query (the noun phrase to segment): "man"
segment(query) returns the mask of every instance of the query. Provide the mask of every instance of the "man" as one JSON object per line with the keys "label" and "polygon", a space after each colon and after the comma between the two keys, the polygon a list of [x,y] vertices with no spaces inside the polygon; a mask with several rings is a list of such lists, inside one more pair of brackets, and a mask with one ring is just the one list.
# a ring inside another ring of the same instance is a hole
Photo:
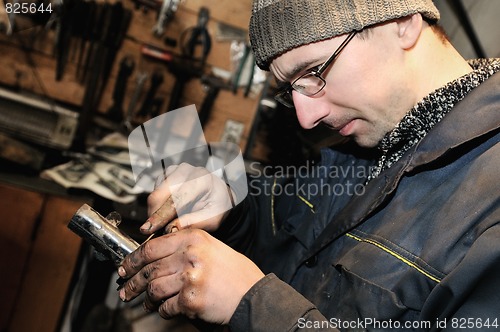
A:
{"label": "man", "polygon": [[[271,181],[273,188],[291,183],[298,188],[363,186],[361,192],[284,195],[252,195],[230,212],[198,223],[193,219],[176,219],[172,200],[197,203],[200,210],[209,209],[226,188],[223,182],[213,176],[193,186],[172,192],[164,185],[152,194],[149,201],[151,216],[142,229],[147,235],[167,225],[174,232],[150,241],[126,258],[119,270],[121,276],[130,278],[120,293],[122,300],[129,300],[146,291],[145,309],[158,311],[165,318],[181,314],[219,324],[228,324],[232,330],[286,331],[300,329],[419,329],[498,328],[500,321],[500,242],[499,155],[500,63],[498,59],[465,61],[450,44],[436,25],[440,15],[431,0],[310,0],[255,0],[250,27],[251,42],[259,67],[270,70],[285,87],[277,96],[278,100],[294,108],[303,128],[311,128],[322,123],[365,148],[374,148],[381,153],[371,161],[368,154],[351,153],[351,147],[323,150],[321,169],[317,174]],[[169,178],[190,178],[207,172],[182,165],[169,171]],[[255,263],[219,241],[216,236],[252,258]],[[337,168],[367,171],[330,173]]]}

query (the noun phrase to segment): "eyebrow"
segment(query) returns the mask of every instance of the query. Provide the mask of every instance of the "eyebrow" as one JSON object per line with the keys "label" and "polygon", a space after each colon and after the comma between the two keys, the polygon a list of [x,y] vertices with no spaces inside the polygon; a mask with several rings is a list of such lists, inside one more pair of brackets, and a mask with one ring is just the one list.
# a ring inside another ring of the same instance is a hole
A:
{"label": "eyebrow", "polygon": [[[287,73],[283,75],[286,79],[287,82],[289,81],[300,73],[311,67],[314,64],[318,63],[319,59],[311,59],[313,60],[304,61],[297,64]],[[286,82],[282,82],[285,83],[286,83]]]}

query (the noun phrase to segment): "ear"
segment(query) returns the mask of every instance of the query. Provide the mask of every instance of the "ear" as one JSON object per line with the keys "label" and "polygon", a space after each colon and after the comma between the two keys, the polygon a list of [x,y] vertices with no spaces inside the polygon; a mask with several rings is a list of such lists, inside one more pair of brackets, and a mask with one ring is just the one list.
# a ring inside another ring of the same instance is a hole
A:
{"label": "ear", "polygon": [[423,25],[423,20],[421,14],[417,13],[412,15],[401,18],[396,20],[398,31],[398,35],[400,42],[401,47],[404,49],[409,49],[413,47],[416,43],[422,31]]}

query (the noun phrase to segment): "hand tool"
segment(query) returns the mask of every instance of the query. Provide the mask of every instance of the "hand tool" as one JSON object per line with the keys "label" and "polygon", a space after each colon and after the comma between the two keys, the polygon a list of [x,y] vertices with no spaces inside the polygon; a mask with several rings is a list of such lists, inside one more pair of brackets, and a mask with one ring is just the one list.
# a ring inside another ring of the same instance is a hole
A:
{"label": "hand tool", "polygon": [[[172,53],[151,45],[143,44],[141,48],[141,53],[145,56],[165,63],[170,71],[176,78],[172,93],[171,94],[170,103],[168,107],[167,111],[172,110],[177,108],[183,88],[184,84],[192,77],[191,72],[193,71],[193,67],[190,63],[185,65],[183,60],[175,59]],[[198,69],[196,69],[196,75],[198,75]]]}
{"label": "hand tool", "polygon": [[149,90],[148,91],[141,107],[138,113],[139,116],[144,117],[152,115],[154,100],[156,94],[158,89],[163,82],[163,74],[159,69],[153,72],[151,77]]}
{"label": "hand tool", "polygon": [[63,2],[60,8],[61,10],[61,14],[59,18],[59,23],[56,40],[56,56],[57,60],[56,67],[56,81],[61,81],[63,74],[68,58],[70,48],[70,44],[72,32],[72,22],[76,19],[75,16],[76,13],[74,9],[75,7],[79,7],[80,0],[69,0]]}
{"label": "hand tool", "polygon": [[110,215],[106,219],[88,205],[84,204],[79,208],[71,219],[68,225],[69,229],[87,241],[102,255],[101,258],[110,259],[117,266],[121,263],[126,256],[138,248],[139,244],[133,239],[118,228],[120,218],[116,214]]}
{"label": "hand tool", "polygon": [[81,42],[85,33],[86,23],[88,12],[89,7],[87,2],[81,1],[77,1],[75,5],[72,9],[72,15],[73,19],[71,23],[71,38],[78,38],[78,41],[74,41],[73,43],[78,45],[71,45],[69,50],[71,62],[76,62],[75,58],[79,53],[79,49],[81,46]]}
{"label": "hand tool", "polygon": [[133,58],[130,56],[125,56],[121,61],[118,76],[115,85],[113,93],[113,102],[112,106],[108,110],[107,114],[109,118],[117,123],[121,123],[123,120],[123,103],[127,85],[129,77],[130,77],[134,69],[135,65]]}
{"label": "hand tool", "polygon": [[[110,6],[108,3],[104,3],[104,4],[96,6],[96,10],[94,14],[94,23],[88,33],[89,41],[88,46],[86,50],[85,60],[83,65],[83,69],[79,78],[81,83],[85,83],[87,80],[88,74],[92,69],[93,63],[95,66],[96,59],[94,59],[96,51],[95,50],[98,46],[101,36],[104,36],[104,32],[106,27],[106,23],[109,19],[109,10]],[[102,58],[102,54],[98,54],[97,57]]]}
{"label": "hand tool", "polygon": [[[85,91],[82,103],[82,108],[79,120],[79,124],[74,142],[73,143],[73,150],[80,152],[86,150],[86,137],[89,129],[92,122],[93,114],[96,108],[96,97],[98,94],[97,87],[99,83],[101,70],[102,70],[102,56],[104,53],[102,39],[97,39],[96,42],[91,43],[87,55],[86,69],[84,73],[85,78],[91,62],[93,64],[88,76],[85,87]],[[106,30],[106,25],[110,22],[109,18],[111,13],[110,11],[111,5],[104,3],[103,5],[98,7],[98,14],[99,16],[94,33],[101,33]]]}
{"label": "hand tool", "polygon": [[125,9],[120,1],[111,6],[111,22],[110,22],[103,41],[105,50],[105,55],[104,57],[100,84],[97,89],[99,93],[95,102],[96,107],[98,106],[110,75],[117,52],[118,53],[131,21],[131,12]]}
{"label": "hand tool", "polygon": [[141,47],[141,54],[150,58],[158,60],[167,63],[173,60],[173,54],[169,52],[160,48],[153,46],[154,45],[143,44]]}
{"label": "hand tool", "polygon": [[234,74],[232,81],[232,88],[233,94],[236,94],[240,83],[241,77],[244,71],[245,67],[247,63],[247,60],[251,52],[251,49],[249,45],[245,44],[243,54],[239,62],[238,67],[238,68]]}
{"label": "hand tool", "polygon": [[86,52],[92,42],[92,34],[93,28],[96,24],[97,12],[98,8],[96,3],[94,0],[91,0],[83,2],[84,6],[81,12],[80,11],[80,15],[84,20],[85,24],[84,24],[80,38],[79,54],[77,64],[76,78],[83,82],[83,69],[84,63],[83,63]]}
{"label": "hand tool", "polygon": [[250,70],[244,93],[244,97],[248,97],[251,91],[253,84],[254,77],[255,73],[255,69],[256,65],[255,64],[255,60],[253,54],[250,54],[251,61],[250,66]]}
{"label": "hand tool", "polygon": [[144,72],[137,73],[136,82],[136,86],[128,107],[125,120],[123,124],[124,129],[129,132],[132,131],[133,127],[132,122],[133,122],[134,112],[139,99],[142,93],[144,84],[148,76],[148,74]]}
{"label": "hand tool", "polygon": [[151,110],[151,118],[153,118],[159,115],[161,111],[161,108],[164,102],[164,98],[155,98],[152,105]]}
{"label": "hand tool", "polygon": [[200,77],[202,74],[202,67],[200,67],[199,63],[195,63],[187,59],[180,59],[178,60],[174,60],[167,64],[169,71],[173,74],[175,78],[175,82],[171,94],[169,104],[167,111],[174,110],[179,108],[182,95],[185,86],[188,81],[195,77]]}
{"label": "hand tool", "polygon": [[222,79],[218,77],[212,75],[210,76],[203,76],[201,79],[202,84],[206,87],[207,93],[204,99],[201,107],[199,113],[199,117],[202,127],[205,127],[210,115],[211,110],[216,99],[221,89],[230,89],[230,85]]}
{"label": "hand tool", "polygon": [[[8,24],[6,33],[8,36],[12,35],[15,29],[15,21],[16,11],[13,9],[18,7],[14,6],[20,2],[20,0],[13,0],[12,5],[12,11],[11,9],[10,13],[7,13],[9,24]],[[4,5],[6,4],[5,0],[3,1]]]}
{"label": "hand tool", "polygon": [[[203,69],[207,57],[211,48],[210,36],[206,27],[209,17],[209,10],[203,7],[199,11],[197,26],[184,31],[181,37],[181,48],[184,58],[172,61],[168,64],[169,71],[175,76],[175,83],[172,91],[169,105],[167,111],[173,110],[178,108],[185,84],[191,79],[195,77],[201,77],[203,73]],[[201,45],[201,58],[195,58],[196,47]]]}
{"label": "hand tool", "polygon": [[160,37],[163,35],[166,24],[173,16],[177,10],[180,0],[163,0],[162,5],[158,14],[157,21],[153,28],[153,32],[155,36]]}
{"label": "hand tool", "polygon": [[[198,16],[198,21],[196,26],[188,29],[181,34],[181,41],[182,53],[194,59],[199,59],[202,64],[204,64],[209,53],[211,49],[211,39],[207,28],[207,24],[209,20],[209,10],[205,7],[201,7]],[[195,57],[195,48],[201,44],[202,48],[201,57],[199,58]]]}
{"label": "hand tool", "polygon": [[[201,107],[198,113],[198,117],[200,121],[201,127],[204,128],[209,119],[212,108],[215,101],[221,89],[230,89],[230,86],[227,82],[220,78],[212,75],[208,76],[202,76],[201,81],[207,89],[207,93],[204,99]],[[186,146],[195,146],[199,139],[199,132],[194,126],[191,130],[186,142]],[[192,155],[192,151],[186,151],[181,158],[181,160],[188,160],[193,157]]]}
{"label": "hand tool", "polygon": [[78,152],[86,149],[85,139],[93,117],[93,112],[97,109],[116,55],[118,49],[124,37],[126,29],[123,27],[128,27],[131,16],[130,12],[125,10],[120,2],[118,2],[112,5],[108,3],[104,3],[98,7],[98,16],[97,23],[92,35],[93,41],[88,49],[85,67],[83,74],[86,79],[85,91],[79,125],[74,143],[74,147]]}

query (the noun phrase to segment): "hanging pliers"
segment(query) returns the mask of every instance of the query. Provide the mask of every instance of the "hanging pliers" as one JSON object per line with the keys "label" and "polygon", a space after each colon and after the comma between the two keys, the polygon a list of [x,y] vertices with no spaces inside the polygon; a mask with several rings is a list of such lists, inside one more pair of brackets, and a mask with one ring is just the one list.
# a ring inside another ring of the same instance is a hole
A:
{"label": "hanging pliers", "polygon": [[181,37],[182,41],[181,40],[182,53],[187,56],[194,59],[195,55],[196,48],[201,45],[202,51],[200,60],[203,65],[211,49],[211,38],[207,28],[207,24],[209,20],[209,10],[205,7],[201,7],[198,16],[198,21],[196,26],[186,30]]}

